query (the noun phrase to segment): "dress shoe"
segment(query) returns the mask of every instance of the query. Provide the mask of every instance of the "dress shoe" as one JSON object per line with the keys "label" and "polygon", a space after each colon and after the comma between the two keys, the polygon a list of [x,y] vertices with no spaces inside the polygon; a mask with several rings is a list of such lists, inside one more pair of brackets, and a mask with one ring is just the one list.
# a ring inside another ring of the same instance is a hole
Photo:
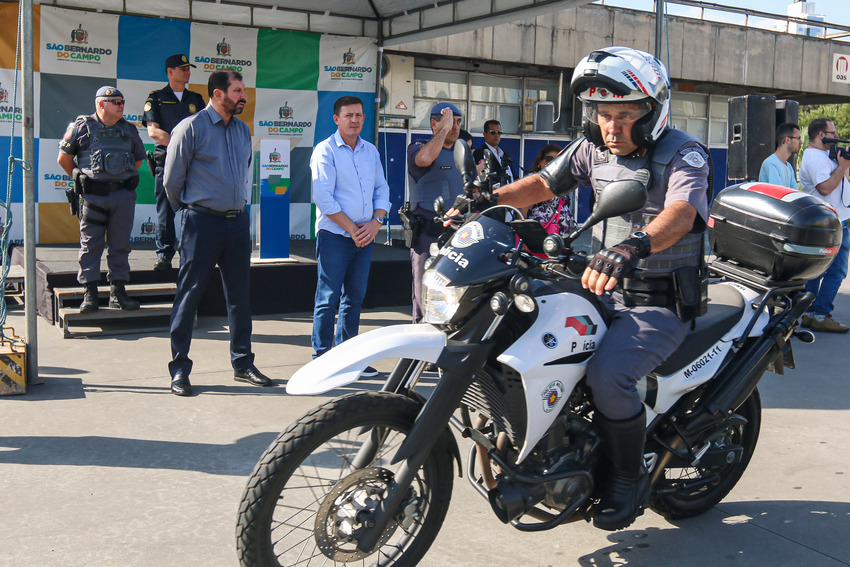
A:
{"label": "dress shoe", "polygon": [[172,268],[171,261],[166,259],[163,257],[159,257],[153,267],[153,271],[167,271]]}
{"label": "dress shoe", "polygon": [[252,367],[244,371],[237,371],[233,374],[236,381],[248,383],[253,385],[266,387],[273,386],[272,380],[263,374],[256,368]]}
{"label": "dress shoe", "polygon": [[192,388],[189,380],[188,375],[178,372],[172,377],[171,388],[172,393],[179,396],[190,396],[192,393]]}

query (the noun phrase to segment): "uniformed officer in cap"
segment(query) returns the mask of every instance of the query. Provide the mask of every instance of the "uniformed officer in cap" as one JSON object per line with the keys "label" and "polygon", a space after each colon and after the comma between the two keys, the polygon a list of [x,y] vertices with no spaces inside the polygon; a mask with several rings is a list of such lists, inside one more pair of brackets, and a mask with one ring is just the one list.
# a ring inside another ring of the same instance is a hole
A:
{"label": "uniformed officer in cap", "polygon": [[149,135],[157,143],[152,157],[154,164],[151,170],[155,177],[155,190],[157,217],[156,242],[157,261],[154,266],[154,270],[169,270],[176,247],[176,235],[174,221],[174,211],[168,201],[163,182],[163,177],[166,149],[171,137],[171,131],[180,121],[204,108],[206,104],[201,95],[186,88],[191,73],[190,68],[195,67],[184,54],[175,54],[168,57],[165,62],[168,84],[163,88],[151,92],[145,103],[142,119],[142,125],[146,126]]}
{"label": "uniformed officer in cap", "polygon": [[433,209],[435,200],[440,197],[447,203],[452,203],[455,197],[462,192],[463,186],[462,178],[454,163],[453,147],[459,136],[462,114],[458,107],[448,102],[440,102],[432,107],[430,114],[430,124],[433,136],[429,139],[416,140],[407,147],[409,183],[409,202],[410,213],[417,216],[420,221],[414,232],[414,237],[411,248],[411,256],[413,283],[412,292],[412,319],[415,324],[423,319],[422,298],[422,281],[425,263],[430,254],[430,244],[436,242],[443,226],[433,221],[438,215]]}
{"label": "uniformed officer in cap", "polygon": [[82,115],[69,125],[60,146],[57,162],[74,181],[76,190],[80,195],[80,243],[78,280],[86,289],[80,312],[96,311],[99,307],[97,286],[100,280],[100,263],[107,235],[109,243],[107,257],[108,279],[111,283],[109,306],[126,310],[139,309],[139,302],[130,298],[124,289],[130,275],[129,259],[131,234],[136,196],[135,190],[139,181],[138,169],[146,154],[136,127],[123,119],[124,97],[116,87],[103,86],[96,93],[96,112],[88,116]]}

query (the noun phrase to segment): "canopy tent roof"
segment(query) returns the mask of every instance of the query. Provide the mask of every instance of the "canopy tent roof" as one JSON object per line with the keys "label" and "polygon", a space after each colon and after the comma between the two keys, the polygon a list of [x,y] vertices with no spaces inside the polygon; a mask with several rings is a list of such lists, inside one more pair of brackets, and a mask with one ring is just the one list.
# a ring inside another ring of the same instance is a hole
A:
{"label": "canopy tent roof", "polygon": [[256,0],[252,1],[228,0],[41,0],[39,4],[114,13],[165,17],[243,26],[284,29],[342,35],[377,37],[386,46],[437,37],[523,19],[591,3],[593,0]]}

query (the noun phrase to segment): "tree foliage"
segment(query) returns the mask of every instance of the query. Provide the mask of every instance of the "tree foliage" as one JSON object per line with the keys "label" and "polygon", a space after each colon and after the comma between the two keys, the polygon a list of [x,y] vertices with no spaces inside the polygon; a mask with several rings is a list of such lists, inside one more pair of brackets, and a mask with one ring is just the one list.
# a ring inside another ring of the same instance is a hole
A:
{"label": "tree foliage", "polygon": [[816,105],[800,106],[799,121],[804,142],[804,146],[808,146],[808,138],[807,131],[809,123],[813,120],[819,118],[829,118],[835,125],[839,138],[850,139],[850,104],[827,104],[825,105]]}

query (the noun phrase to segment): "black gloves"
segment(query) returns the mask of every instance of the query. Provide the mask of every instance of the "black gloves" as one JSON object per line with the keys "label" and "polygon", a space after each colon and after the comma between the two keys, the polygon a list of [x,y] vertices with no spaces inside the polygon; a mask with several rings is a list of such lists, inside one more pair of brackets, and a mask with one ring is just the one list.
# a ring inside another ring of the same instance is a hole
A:
{"label": "black gloves", "polygon": [[592,270],[621,281],[626,276],[632,273],[640,260],[649,256],[651,252],[646,244],[637,238],[631,238],[616,245],[597,253],[590,261],[588,267]]}
{"label": "black gloves", "polygon": [[473,210],[477,212],[482,212],[491,207],[496,205],[498,200],[498,194],[484,192],[480,192],[477,197],[472,198],[465,195],[459,195],[452,207],[453,208],[464,213],[468,211],[468,206],[471,204]]}

